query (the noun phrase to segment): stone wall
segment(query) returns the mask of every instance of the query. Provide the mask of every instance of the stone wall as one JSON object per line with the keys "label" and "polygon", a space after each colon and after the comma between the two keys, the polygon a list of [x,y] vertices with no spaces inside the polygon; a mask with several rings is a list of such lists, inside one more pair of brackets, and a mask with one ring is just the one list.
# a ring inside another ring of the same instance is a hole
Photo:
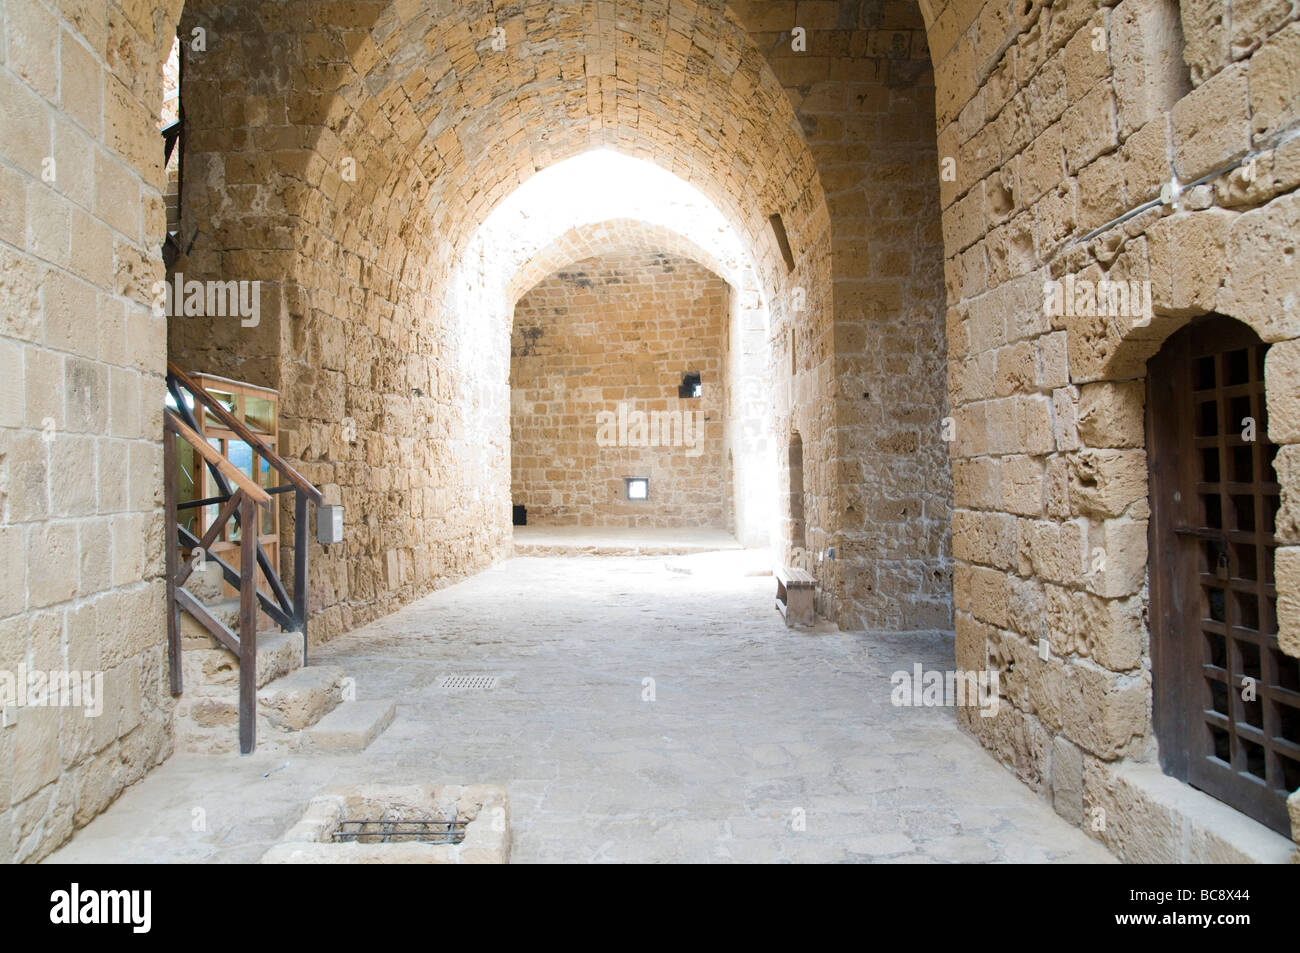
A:
{"label": "stone wall", "polygon": [[[803,289],[785,321],[773,328],[781,393],[775,421],[782,457],[794,431],[803,439],[807,561],[820,582],[819,610],[847,628],[944,629],[951,627],[950,474],[941,421],[948,414],[945,387],[943,251],[935,173],[934,94],[924,24],[915,4],[898,2],[792,2],[756,0],[733,4],[787,92],[827,193],[831,246],[794,285]],[[833,310],[798,309],[828,281],[833,289]]]}
{"label": "stone wall", "polygon": [[[936,72],[939,156],[953,174],[941,177],[949,312],[950,396],[955,420],[953,541],[958,665],[999,670],[1006,700],[997,718],[963,717],[963,724],[1028,783],[1052,797],[1056,809],[1129,859],[1189,859],[1193,841],[1217,838],[1185,805],[1173,810],[1119,780],[1128,763],[1155,763],[1147,601],[1147,471],[1143,411],[1145,362],[1172,332],[1196,315],[1218,311],[1250,324],[1272,347],[1266,376],[1270,424],[1283,491],[1277,562],[1279,592],[1293,591],[1300,582],[1294,468],[1295,339],[1300,333],[1294,243],[1300,163],[1296,80],[1300,40],[1294,4],[1252,2],[1128,0],[1115,4],[1059,0],[1055,3],[925,5]],[[1150,281],[1154,317],[1054,316],[1043,307],[1045,282],[1070,278]],[[1118,223],[1113,220],[1155,198],[1173,177],[1186,184],[1250,156],[1255,161]],[[1300,654],[1300,614],[1286,594],[1279,602],[1284,650]],[[1041,638],[1051,647],[1046,660],[1037,655]]]}
{"label": "stone wall", "polygon": [[[206,50],[185,52],[183,77],[185,110],[183,231],[189,253],[177,266],[188,278],[260,281],[263,313],[255,328],[219,318],[176,318],[168,329],[171,357],[185,366],[277,388],[281,393],[281,451],[345,513],[345,542],[327,548],[309,544],[311,640],[323,640],[400,606],[435,587],[484,567],[502,555],[509,530],[508,486],[483,471],[506,472],[507,452],[505,327],[496,327],[499,355],[480,363],[464,352],[483,331],[462,326],[467,317],[442,306],[448,263],[432,241],[423,203],[424,187],[409,150],[387,140],[393,129],[381,120],[330,116],[350,57],[338,34],[369,25],[352,14],[321,4],[320,33],[310,34],[279,6],[190,0],[181,31],[207,30]],[[292,578],[294,517],[287,497],[282,504],[281,576]]]}
{"label": "stone wall", "polygon": [[[1147,496],[1142,407],[1144,361],[1191,317],[1216,310],[1252,325],[1267,342],[1270,427],[1283,494],[1277,561],[1282,648],[1300,655],[1300,517],[1296,517],[1300,362],[1298,225],[1300,27],[1294,2],[1271,0],[964,0],[576,1],[497,10],[481,4],[189,2],[183,27],[206,29],[206,51],[186,53],[185,236],[191,276],[265,282],[259,327],[161,321],[150,313],[165,222],[159,124],[163,62],[179,19],[179,3],[11,0],[3,9],[6,136],[0,147],[0,387],[0,552],[10,584],[0,594],[0,666],[104,670],[109,709],[93,722],[70,710],[29,710],[0,732],[0,859],[39,859],[170,750],[163,650],[161,417],[164,342],[189,365],[282,389],[286,453],[347,512],[347,543],[311,553],[315,638],[344,630],[499,558],[509,538],[509,314],[456,282],[477,273],[461,256],[493,207],[536,171],[600,145],[654,161],[702,189],[746,241],[770,316],[772,459],[801,434],[808,551],[823,612],[847,626],[944,626],[950,561],[959,666],[1000,670],[1008,701],[997,718],[962,720],[1004,762],[1078,823],[1102,805],[1113,820],[1094,834],[1133,860],[1199,835],[1185,814],[1145,804],[1126,771],[1154,763],[1146,599]],[[1150,324],[1044,314],[1044,281],[1103,276],[1151,282],[1155,315]],[[1206,183],[1117,224],[1170,180]],[[792,254],[787,263],[768,221],[779,214]],[[939,258],[949,307],[940,323]],[[1160,832],[1138,845],[1134,825]],[[945,517],[951,478],[951,557]]]}
{"label": "stone wall", "polygon": [[[516,305],[511,344],[511,452],[513,504],[527,506],[529,525],[732,527],[733,523],[723,445],[724,331],[728,316],[728,286],[722,279],[693,261],[660,252],[595,257],[568,265],[527,292]],[[650,499],[636,503],[626,500],[625,477],[650,479]],[[702,397],[680,400],[677,389],[687,371],[701,375]],[[671,415],[668,426],[649,427],[655,413]],[[647,426],[638,431],[636,414]]]}
{"label": "stone wall", "polygon": [[87,707],[28,707],[7,713],[17,721],[0,729],[0,862],[39,860],[170,753],[171,700],[166,687],[161,501],[164,321],[149,310],[151,284],[163,276],[159,252],[164,230],[162,150],[158,133],[162,91],[161,67],[180,4],[50,3],[22,0],[4,7],[0,95],[5,117],[0,153],[0,554],[0,670],[17,677],[24,671],[102,674],[102,714],[86,718]]}

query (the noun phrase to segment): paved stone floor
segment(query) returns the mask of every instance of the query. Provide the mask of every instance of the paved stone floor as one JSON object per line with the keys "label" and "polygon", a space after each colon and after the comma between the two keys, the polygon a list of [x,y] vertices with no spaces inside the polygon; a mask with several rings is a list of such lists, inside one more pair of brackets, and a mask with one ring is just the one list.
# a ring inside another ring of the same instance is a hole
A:
{"label": "paved stone floor", "polygon": [[673,555],[740,549],[740,545],[732,535],[721,529],[703,527],[681,528],[628,528],[524,525],[513,528],[513,538],[515,555],[561,556],[566,555]]}
{"label": "paved stone floor", "polygon": [[[394,697],[399,709],[393,725],[362,754],[174,755],[54,855],[53,861],[254,861],[295,821],[314,792],[330,784],[370,781],[503,784],[511,797],[515,861],[723,861],[1111,861],[1109,853],[1063,820],[956,727],[952,710],[891,707],[889,674],[917,663],[950,668],[952,641],[946,634],[878,635],[787,630],[772,606],[773,578],[753,574],[754,554],[733,552],[669,557],[516,558],[326,645],[314,660],[339,664],[357,678],[358,698]],[[451,673],[500,675],[498,689],[480,693],[440,691],[437,679]],[[654,680],[654,701],[643,700],[647,678]]]}

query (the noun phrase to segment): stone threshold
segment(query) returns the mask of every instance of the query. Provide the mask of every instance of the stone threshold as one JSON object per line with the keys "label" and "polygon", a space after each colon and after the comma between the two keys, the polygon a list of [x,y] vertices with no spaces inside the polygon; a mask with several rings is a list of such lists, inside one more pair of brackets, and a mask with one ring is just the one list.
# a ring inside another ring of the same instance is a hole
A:
{"label": "stone threshold", "polygon": [[[1249,863],[1272,864],[1300,863],[1300,851],[1295,843],[1209,795],[1163,773],[1156,764],[1142,763],[1110,765],[1089,761],[1085,782],[1084,831],[1101,842],[1125,863]],[[1093,809],[1099,807],[1106,811],[1106,823],[1103,831],[1092,830]]]}

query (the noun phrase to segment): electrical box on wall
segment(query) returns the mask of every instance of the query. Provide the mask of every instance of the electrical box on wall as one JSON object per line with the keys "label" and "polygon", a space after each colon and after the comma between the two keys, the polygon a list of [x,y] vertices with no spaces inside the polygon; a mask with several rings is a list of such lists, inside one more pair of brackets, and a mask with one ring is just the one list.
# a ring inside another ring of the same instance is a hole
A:
{"label": "electrical box on wall", "polygon": [[341,542],[343,533],[343,507],[339,505],[318,505],[317,510],[317,539],[319,543],[326,545]]}

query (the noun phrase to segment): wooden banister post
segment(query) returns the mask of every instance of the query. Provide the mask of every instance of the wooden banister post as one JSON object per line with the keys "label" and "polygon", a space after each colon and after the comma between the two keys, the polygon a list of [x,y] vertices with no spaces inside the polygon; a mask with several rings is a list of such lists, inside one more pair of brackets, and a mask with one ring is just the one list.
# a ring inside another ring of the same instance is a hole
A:
{"label": "wooden banister post", "polygon": [[299,489],[295,494],[294,557],[294,596],[293,600],[295,620],[303,639],[303,666],[308,665],[308,634],[307,575],[309,536],[308,495]]}
{"label": "wooden banister post", "polygon": [[179,544],[177,522],[177,471],[175,442],[177,438],[164,428],[164,451],[165,543],[166,554],[165,562],[168,648],[170,689],[173,697],[182,693],[181,645],[180,639],[179,608],[175,595]]}
{"label": "wooden banister post", "polygon": [[240,621],[239,644],[240,653],[239,692],[239,732],[241,753],[250,754],[255,747],[257,688],[256,662],[257,658],[257,534],[259,527],[257,504],[248,494],[244,494],[240,504],[240,534],[241,554],[240,577]]}

